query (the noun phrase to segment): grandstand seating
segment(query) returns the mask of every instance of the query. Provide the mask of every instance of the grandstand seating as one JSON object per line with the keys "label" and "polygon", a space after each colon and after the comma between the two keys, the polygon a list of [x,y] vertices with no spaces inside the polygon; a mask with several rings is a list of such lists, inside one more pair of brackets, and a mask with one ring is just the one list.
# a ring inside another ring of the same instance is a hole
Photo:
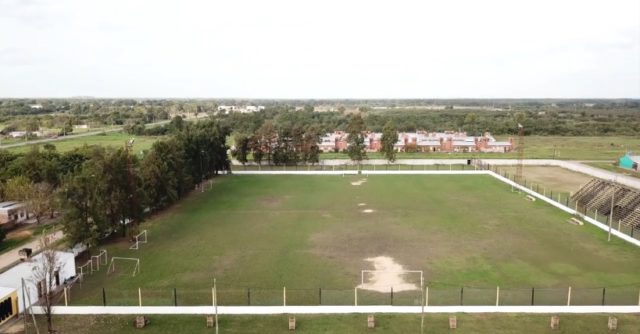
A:
{"label": "grandstand seating", "polygon": [[599,179],[593,179],[575,193],[571,198],[572,201],[577,202],[579,209],[593,211],[597,210],[600,215],[609,216],[611,209],[611,199],[613,195],[614,205],[613,220],[618,221],[628,226],[632,226],[640,227],[640,191]]}

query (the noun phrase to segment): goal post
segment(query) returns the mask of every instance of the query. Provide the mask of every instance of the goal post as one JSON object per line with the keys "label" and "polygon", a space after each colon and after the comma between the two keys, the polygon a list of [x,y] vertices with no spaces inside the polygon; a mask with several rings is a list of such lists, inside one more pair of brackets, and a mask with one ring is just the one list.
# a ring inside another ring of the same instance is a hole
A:
{"label": "goal post", "polygon": [[104,250],[100,250],[99,254],[91,256],[91,272],[100,270],[100,266],[107,265],[107,261],[108,259],[107,255],[107,251],[103,249]]}
{"label": "goal post", "polygon": [[386,274],[395,274],[399,275],[412,274],[419,274],[420,280],[420,288],[421,290],[424,285],[424,274],[422,270],[402,270],[398,271],[378,270],[361,270],[361,285],[365,285],[365,276],[367,275]]}
{"label": "goal post", "polygon": [[134,264],[134,268],[132,273],[132,277],[135,277],[137,273],[138,275],[140,272],[140,262],[139,258],[134,258],[116,257],[112,257],[106,274],[110,274],[115,272],[116,268],[115,263],[116,265],[116,260],[133,262]]}
{"label": "goal post", "polygon": [[139,249],[140,244],[146,244],[147,242],[147,230],[143,230],[132,238],[133,243],[130,247],[130,249],[137,250]]}

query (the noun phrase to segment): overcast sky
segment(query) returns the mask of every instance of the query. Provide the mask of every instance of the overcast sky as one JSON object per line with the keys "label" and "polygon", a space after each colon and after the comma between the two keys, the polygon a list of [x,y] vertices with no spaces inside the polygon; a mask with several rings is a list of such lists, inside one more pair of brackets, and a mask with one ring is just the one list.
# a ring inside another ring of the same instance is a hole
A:
{"label": "overcast sky", "polygon": [[374,1],[230,0],[226,1],[92,0],[0,0],[0,97],[58,97],[81,96],[110,97],[235,97],[258,98],[423,98],[572,97],[597,98],[640,97],[640,0],[567,1],[563,0],[479,1]]}

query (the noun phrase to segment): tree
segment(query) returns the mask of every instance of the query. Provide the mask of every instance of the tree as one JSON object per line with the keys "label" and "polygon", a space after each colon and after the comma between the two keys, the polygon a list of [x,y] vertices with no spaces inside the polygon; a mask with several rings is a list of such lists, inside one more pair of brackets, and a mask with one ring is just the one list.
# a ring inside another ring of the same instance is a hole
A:
{"label": "tree", "polygon": [[185,158],[184,151],[175,138],[154,143],[149,153],[141,163],[141,175],[144,185],[145,198],[147,199],[147,206],[153,209],[160,209],[168,206],[186,194],[192,186],[192,182],[184,167]]}
{"label": "tree", "polygon": [[471,112],[466,115],[464,121],[465,126],[467,130],[467,131],[472,132],[473,135],[476,135],[477,129],[477,125],[476,127],[477,121],[477,116],[475,113]]}
{"label": "tree", "polygon": [[349,123],[347,127],[348,136],[347,140],[348,144],[347,152],[351,160],[360,164],[362,160],[367,159],[365,149],[366,147],[364,142],[365,138],[364,134],[365,128],[364,121],[360,115],[355,115],[351,117],[351,118]]}
{"label": "tree", "polygon": [[389,121],[384,125],[381,141],[381,151],[389,162],[395,161],[396,156],[396,152],[394,146],[398,140],[398,132],[395,125],[393,121]]}
{"label": "tree", "polygon": [[276,129],[272,121],[266,121],[258,130],[256,134],[256,139],[255,143],[259,149],[267,159],[268,163],[271,164],[273,150],[276,145],[277,138],[277,134]]}
{"label": "tree", "polygon": [[250,150],[250,144],[251,140],[249,136],[242,134],[237,134],[235,137],[235,149],[231,152],[233,157],[235,158],[244,165],[248,161],[247,157]]}
{"label": "tree", "polygon": [[33,268],[33,283],[37,286],[39,285],[43,292],[43,298],[41,304],[43,310],[47,321],[47,325],[48,333],[53,333],[57,332],[53,329],[52,314],[52,308],[57,302],[54,288],[54,284],[56,279],[56,272],[59,268],[61,264],[53,244],[44,235],[40,240],[40,247],[41,251],[39,260]]}

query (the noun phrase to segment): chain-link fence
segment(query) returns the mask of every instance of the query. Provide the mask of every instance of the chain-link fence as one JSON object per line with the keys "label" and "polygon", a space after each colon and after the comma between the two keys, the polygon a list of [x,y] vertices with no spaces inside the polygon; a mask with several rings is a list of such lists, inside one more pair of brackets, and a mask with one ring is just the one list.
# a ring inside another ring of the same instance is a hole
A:
{"label": "chain-link fence", "polygon": [[[262,288],[217,288],[189,289],[185,288],[147,289],[125,289],[105,288],[98,291],[82,291],[81,286],[67,287],[66,305],[147,306],[212,306],[216,297],[218,306],[274,306],[361,305],[419,306],[423,304],[429,306],[558,306],[571,305],[594,306],[598,305],[619,306],[631,306],[640,305],[640,287],[629,286],[604,288],[536,287],[519,288],[457,287],[424,287],[420,290],[394,291],[390,287],[388,292],[383,292],[361,289],[342,289],[308,288],[289,289],[285,288],[274,289]],[[60,298],[60,304],[65,305],[65,298]]]}
{"label": "chain-link fence", "polygon": [[623,224],[619,221],[609,222],[610,217],[599,213],[595,210],[583,207],[577,202],[571,199],[571,193],[556,191],[550,188],[541,185],[525,178],[519,178],[514,174],[508,172],[499,166],[484,164],[477,164],[477,169],[482,169],[489,170],[529,189],[558,203],[575,210],[584,215],[606,225],[611,224],[611,228],[634,238],[640,240],[640,225],[631,226]]}

